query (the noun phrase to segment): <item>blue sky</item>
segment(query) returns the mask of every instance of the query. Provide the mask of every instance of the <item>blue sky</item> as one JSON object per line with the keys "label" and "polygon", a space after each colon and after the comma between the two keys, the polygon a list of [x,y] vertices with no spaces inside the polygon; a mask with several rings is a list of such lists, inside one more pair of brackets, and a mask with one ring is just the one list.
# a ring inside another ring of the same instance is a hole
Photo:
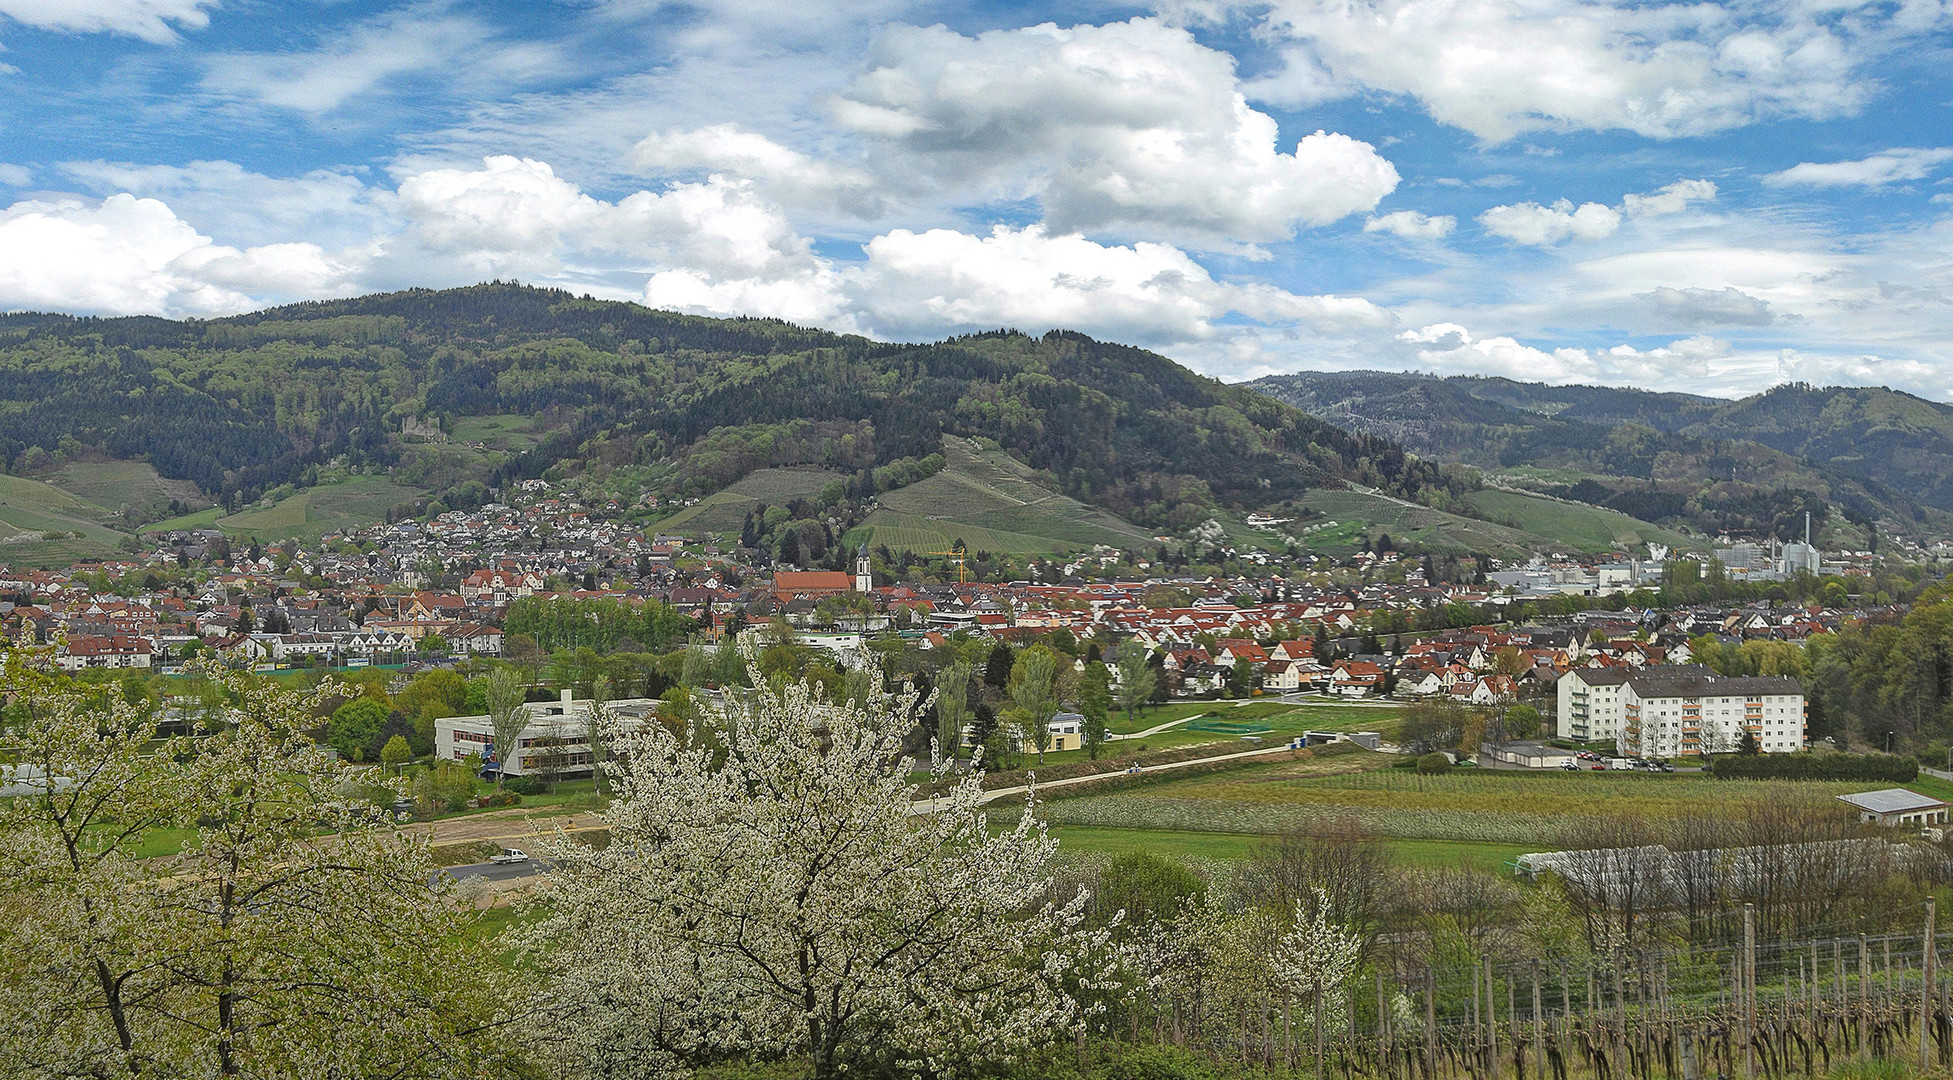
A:
{"label": "blue sky", "polygon": [[1224,379],[1311,368],[1377,367],[1742,394],[1782,381],[1883,384],[1953,401],[1953,3],[1685,3],[1167,0],[1155,5],[603,0],[384,3],[353,0],[0,0],[0,309],[213,316],[302,299],[510,277],[700,313],[770,315],[890,339],[927,339],[974,329],[1064,327],[1149,347]]}

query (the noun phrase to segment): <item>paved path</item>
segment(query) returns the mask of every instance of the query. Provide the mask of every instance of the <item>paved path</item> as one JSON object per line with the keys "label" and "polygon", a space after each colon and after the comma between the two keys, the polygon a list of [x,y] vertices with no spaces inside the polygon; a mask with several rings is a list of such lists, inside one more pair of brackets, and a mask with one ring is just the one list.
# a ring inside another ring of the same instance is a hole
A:
{"label": "paved path", "polygon": [[[1040,791],[1071,786],[1140,773],[1148,774],[1224,761],[1272,755],[1293,753],[1287,745],[1278,746],[1191,759],[1140,767],[1136,770],[1116,771],[1064,778],[1036,783],[1035,787]],[[1024,794],[1032,785],[1018,785],[984,791],[981,801],[984,805],[1007,796]],[[940,808],[944,801],[940,799],[916,800],[910,812],[925,813]]]}
{"label": "paved path", "polygon": [[432,845],[439,846],[473,842],[492,842],[512,846],[507,842],[524,840],[540,832],[554,832],[559,827],[568,832],[604,828],[601,819],[589,811],[553,812],[546,808],[529,809],[513,808],[404,826],[405,831],[426,834]]}
{"label": "paved path", "polygon": [[479,878],[491,882],[516,880],[546,872],[552,868],[549,859],[532,859],[526,862],[513,864],[480,863],[446,867],[436,872],[436,876],[445,873],[458,881],[473,878]]}

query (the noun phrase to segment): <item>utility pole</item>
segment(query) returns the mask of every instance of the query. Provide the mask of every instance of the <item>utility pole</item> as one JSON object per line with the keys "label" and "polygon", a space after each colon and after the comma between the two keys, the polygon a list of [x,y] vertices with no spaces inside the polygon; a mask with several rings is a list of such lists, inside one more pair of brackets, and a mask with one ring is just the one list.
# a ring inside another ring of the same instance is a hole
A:
{"label": "utility pole", "polygon": [[1745,1070],[1746,1080],[1754,1080],[1755,1069],[1754,1048],[1756,1022],[1755,1007],[1755,912],[1753,904],[1745,903],[1743,911],[1744,921],[1744,948],[1742,997],[1745,1029]]}
{"label": "utility pole", "polygon": [[1936,898],[1927,897],[1922,957],[1922,986],[1921,1009],[1918,1025],[1920,1066],[1923,1070],[1931,1067],[1931,1033],[1934,1022],[1933,1009],[1934,988],[1937,975],[1935,968]]}

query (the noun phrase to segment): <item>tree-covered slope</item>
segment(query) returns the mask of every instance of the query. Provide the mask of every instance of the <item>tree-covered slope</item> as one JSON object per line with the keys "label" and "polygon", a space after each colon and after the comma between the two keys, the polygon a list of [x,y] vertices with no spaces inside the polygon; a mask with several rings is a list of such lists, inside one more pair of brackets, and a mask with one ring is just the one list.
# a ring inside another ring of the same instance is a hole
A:
{"label": "tree-covered slope", "polygon": [[1795,535],[1806,510],[1832,523],[1884,521],[1943,532],[1953,505],[1953,408],[1882,388],[1820,388],[1789,384],[1740,401],[1600,387],[1554,386],[1501,379],[1371,372],[1276,375],[1247,385],[1346,428],[1392,439],[1415,452],[1497,471],[1529,470],[1562,476],[1531,485],[1652,520],[1685,523],[1707,530]]}
{"label": "tree-covered slope", "polygon": [[[880,343],[766,320],[697,318],[499,282],[442,292],[422,290],[286,307],[220,320],[90,319],[43,315],[0,316],[0,460],[15,472],[65,448],[149,461],[164,477],[189,479],[233,508],[285,484],[307,485],[329,466],[412,468],[436,490],[539,474],[549,467],[638,469],[675,495],[714,491],[761,467],[814,464],[858,476],[940,451],[944,434],[991,438],[1067,494],[1148,524],[1173,525],[1216,505],[1247,508],[1284,504],[1312,488],[1352,480],[1413,496],[1445,479],[1380,438],[1347,432],[1254,392],[1201,377],[1153,353],[1059,332],[1036,338],[1006,331],[922,345]],[[492,456],[482,476],[398,436],[403,419],[435,420],[451,430],[458,419],[511,415],[537,419],[541,438],[523,452]]]}

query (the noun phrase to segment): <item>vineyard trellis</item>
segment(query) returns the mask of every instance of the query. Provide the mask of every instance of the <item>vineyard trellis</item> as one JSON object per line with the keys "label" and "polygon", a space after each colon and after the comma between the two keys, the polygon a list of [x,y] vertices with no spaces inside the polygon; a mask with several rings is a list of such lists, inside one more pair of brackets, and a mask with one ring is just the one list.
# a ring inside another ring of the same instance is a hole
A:
{"label": "vineyard trellis", "polygon": [[[1250,994],[1156,971],[1125,994],[1100,1003],[1102,1031],[1136,1043],[1150,1041],[1197,1049],[1244,1065],[1312,1072],[1323,1080],[1737,1080],[1819,1076],[1846,1063],[1885,1060],[1931,1068],[1953,1066],[1953,981],[1941,964],[1950,943],[1930,898],[1918,908],[1918,929],[1909,933],[1849,933],[1842,927],[1816,927],[1829,933],[1780,941],[1759,941],[1754,907],[1744,905],[1742,939],[1727,944],[1630,950],[1558,963],[1551,957],[1514,962],[1476,956],[1466,962],[1369,969],[1363,978],[1303,993],[1274,979]],[[1206,947],[1194,935],[1178,945],[1190,954]]]}

